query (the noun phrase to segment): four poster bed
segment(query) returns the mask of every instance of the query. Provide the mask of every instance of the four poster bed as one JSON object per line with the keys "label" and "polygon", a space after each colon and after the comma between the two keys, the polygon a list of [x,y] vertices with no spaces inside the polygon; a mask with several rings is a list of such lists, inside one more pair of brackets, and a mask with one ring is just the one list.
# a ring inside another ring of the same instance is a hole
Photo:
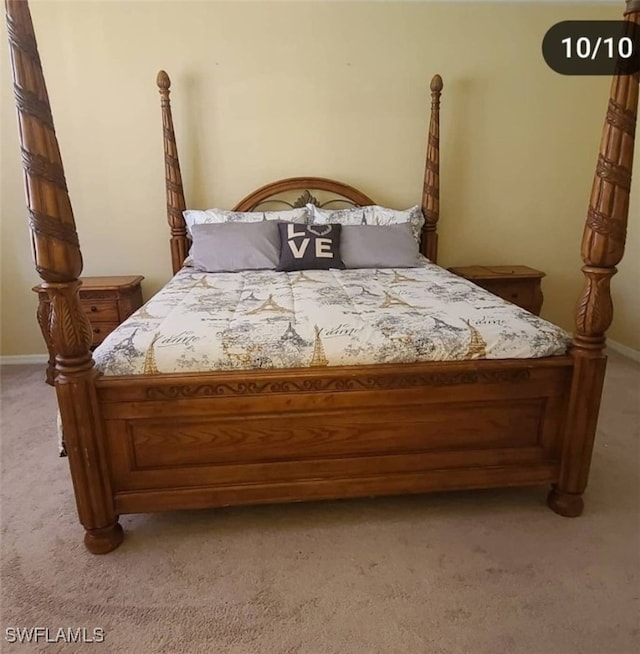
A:
{"label": "four poster bed", "polygon": [[[605,332],[613,318],[609,282],[624,251],[638,98],[638,76],[614,76],[582,244],[585,285],[578,303],[574,339],[564,353],[527,358],[475,358],[470,346],[469,357],[451,361],[401,361],[360,365],[326,365],[327,356],[315,345],[313,358],[324,357],[324,365],[159,373],[151,346],[146,351],[144,369],[135,374],[105,374],[96,367],[90,348],[92,329],[77,299],[82,260],[28,5],[21,0],[5,0],[34,256],[51,301],[50,334],[56,350],[56,389],[79,516],[88,549],[95,554],[113,551],[124,538],[117,516],[126,513],[460,489],[551,484],[548,505],[562,516],[577,516],[582,512],[605,370]],[[162,71],[158,77],[163,118],[167,201],[173,271],[179,279],[191,244],[182,212],[186,209],[169,100],[169,78]],[[439,105],[442,80],[437,75],[431,83],[431,111],[421,209],[425,219],[419,251],[433,263],[437,260],[437,226],[439,214]],[[235,207],[235,211],[252,211],[282,193],[313,199],[309,192],[337,194],[356,206],[374,205],[373,200],[350,186],[330,180],[308,177],[277,181],[250,194]],[[626,21],[640,23],[640,1],[627,2]]]}

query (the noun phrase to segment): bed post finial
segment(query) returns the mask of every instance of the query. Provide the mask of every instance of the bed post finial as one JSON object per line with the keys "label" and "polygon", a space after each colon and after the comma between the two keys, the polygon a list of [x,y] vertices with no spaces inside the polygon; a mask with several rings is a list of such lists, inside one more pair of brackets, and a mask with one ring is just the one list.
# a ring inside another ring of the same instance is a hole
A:
{"label": "bed post finial", "polygon": [[170,79],[168,75],[165,70],[160,70],[157,75],[157,80],[156,78],[157,85],[161,91],[165,90],[169,91],[171,84]]}
{"label": "bed post finial", "polygon": [[[582,496],[587,484],[606,363],[604,352],[606,331],[612,322],[613,308],[609,283],[624,254],[638,105],[639,73],[634,75],[614,75],[610,95],[583,236],[581,249],[585,282],[576,309],[576,321],[573,342],[574,374],[569,409],[573,433],[566,434],[559,481],[549,495],[549,505],[558,513],[569,516],[580,515],[583,507]],[[633,0],[627,3],[625,14],[628,25],[640,24],[640,0]]]}
{"label": "bed post finial", "polygon": [[443,87],[443,81],[441,75],[435,74],[430,83],[431,99],[431,107],[425,167],[421,208],[425,218],[425,223],[422,234],[421,253],[433,262],[437,261],[438,236],[437,231],[437,225],[439,218],[439,120],[440,98]]}
{"label": "bed post finial", "polygon": [[640,12],[640,0],[626,0],[625,16],[631,14],[635,12]]}
{"label": "bed post finial", "polygon": [[173,275],[178,272],[187,256],[189,245],[183,213],[186,207],[172,116],[170,100],[170,93],[171,81],[165,70],[159,70],[156,81],[161,98],[161,103],[163,131],[167,217],[171,232],[171,240],[170,238]]}
{"label": "bed post finial", "polygon": [[60,153],[28,3],[24,0],[6,0],[5,5],[10,52],[33,255],[36,268],[49,295],[50,313],[47,327],[56,353],[56,388],[79,517],[86,530],[85,543],[90,551],[100,553],[112,550],[122,542],[122,531],[114,510],[108,475],[101,454],[101,422],[98,415],[94,381],[96,374],[90,348],[92,337],[90,324],[80,304],[78,290],[81,284],[78,278],[82,270],[82,259]]}

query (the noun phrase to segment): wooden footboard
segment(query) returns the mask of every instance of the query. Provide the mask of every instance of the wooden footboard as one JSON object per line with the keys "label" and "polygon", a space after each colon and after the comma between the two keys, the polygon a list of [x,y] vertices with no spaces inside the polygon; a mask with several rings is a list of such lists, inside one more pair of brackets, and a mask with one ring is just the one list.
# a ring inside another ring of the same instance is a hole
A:
{"label": "wooden footboard", "polygon": [[571,383],[572,360],[569,356],[533,361],[491,361],[375,366],[364,376],[362,368],[255,372],[116,378],[101,378],[97,385],[116,512],[121,513],[241,504],[418,492],[435,490],[540,484],[557,481],[567,398]]}

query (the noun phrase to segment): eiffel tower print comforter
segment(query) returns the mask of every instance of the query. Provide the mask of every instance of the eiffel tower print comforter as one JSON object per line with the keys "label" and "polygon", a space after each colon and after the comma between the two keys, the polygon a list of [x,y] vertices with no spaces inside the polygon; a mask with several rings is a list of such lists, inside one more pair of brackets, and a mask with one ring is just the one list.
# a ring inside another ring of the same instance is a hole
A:
{"label": "eiffel tower print comforter", "polygon": [[309,270],[298,272],[250,271],[231,273],[205,273],[185,267],[155,296],[114,331],[93,353],[97,368],[106,375],[149,374],[263,368],[288,368],[475,359],[535,358],[565,353],[571,337],[558,327],[487,292],[468,281],[424,260],[420,267],[404,269]]}

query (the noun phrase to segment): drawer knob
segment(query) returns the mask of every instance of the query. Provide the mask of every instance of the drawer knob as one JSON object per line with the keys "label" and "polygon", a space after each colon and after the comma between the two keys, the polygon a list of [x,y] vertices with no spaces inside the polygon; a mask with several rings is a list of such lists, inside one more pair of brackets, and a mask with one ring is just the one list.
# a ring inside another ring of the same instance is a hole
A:
{"label": "drawer knob", "polygon": [[94,333],[99,334],[101,330],[101,329],[97,327],[93,329],[93,331]]}
{"label": "drawer knob", "polygon": [[91,306],[90,308],[91,312],[97,312],[98,310],[99,309],[95,306]]}
{"label": "drawer knob", "polygon": [[510,297],[513,299],[517,299],[518,297],[518,293],[516,292],[512,293],[511,293]]}

